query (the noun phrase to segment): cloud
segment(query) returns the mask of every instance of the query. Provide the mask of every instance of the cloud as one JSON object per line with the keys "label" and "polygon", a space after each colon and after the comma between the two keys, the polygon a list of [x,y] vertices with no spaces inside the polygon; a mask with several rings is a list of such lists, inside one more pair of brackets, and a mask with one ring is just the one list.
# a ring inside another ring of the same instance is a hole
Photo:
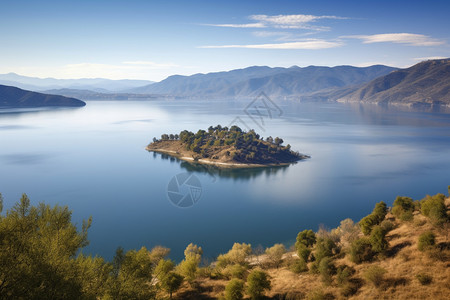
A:
{"label": "cloud", "polygon": [[265,28],[270,27],[284,29],[307,29],[319,31],[326,31],[331,29],[328,27],[311,25],[308,23],[312,23],[322,19],[348,19],[344,17],[334,16],[321,16],[309,15],[297,14],[295,15],[275,15],[271,16],[267,15],[251,15],[248,17],[250,20],[257,21],[256,23],[242,24],[203,24],[203,25],[220,27],[241,28]]}
{"label": "cloud", "polygon": [[333,48],[338,47],[342,45],[342,43],[322,40],[316,39],[311,40],[301,41],[294,42],[280,43],[263,44],[243,45],[229,45],[207,46],[202,46],[198,48],[222,48],[220,49],[227,48],[236,48],[259,49],[282,49],[311,50]]}
{"label": "cloud", "polygon": [[410,46],[436,46],[445,44],[445,42],[441,40],[435,39],[425,35],[420,34],[404,33],[389,33],[385,34],[365,35],[359,35],[345,36],[341,38],[353,38],[362,40],[366,44],[387,42],[403,44]]}
{"label": "cloud", "polygon": [[265,28],[266,26],[262,23],[250,23],[248,24],[204,24],[202,25],[211,26],[220,27],[237,28]]}
{"label": "cloud", "polygon": [[438,56],[432,56],[430,57],[424,57],[418,58],[414,58],[415,61],[419,61],[434,60],[444,59],[448,59],[448,57]]}

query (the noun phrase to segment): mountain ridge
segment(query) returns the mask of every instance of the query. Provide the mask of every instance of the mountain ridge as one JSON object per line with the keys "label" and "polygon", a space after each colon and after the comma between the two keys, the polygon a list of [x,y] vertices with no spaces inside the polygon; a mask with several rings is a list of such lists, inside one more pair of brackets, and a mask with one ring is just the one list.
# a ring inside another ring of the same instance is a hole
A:
{"label": "mountain ridge", "polygon": [[389,74],[377,78],[369,82],[358,89],[336,100],[340,102],[363,102],[383,104],[398,103],[404,104],[429,105],[450,104],[450,59],[439,59],[437,60],[430,60],[424,61],[407,68],[394,71]]}
{"label": "mountain ridge", "polygon": [[44,94],[21,89],[16,87],[10,86],[0,85],[0,108],[11,107],[77,107],[81,107],[86,105],[86,103],[80,100],[73,98],[66,97],[58,95]]}

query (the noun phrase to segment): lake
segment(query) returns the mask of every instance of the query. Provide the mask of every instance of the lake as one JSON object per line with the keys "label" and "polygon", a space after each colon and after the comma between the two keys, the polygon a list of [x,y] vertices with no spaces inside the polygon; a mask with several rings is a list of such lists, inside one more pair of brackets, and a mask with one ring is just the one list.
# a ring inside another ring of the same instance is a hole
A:
{"label": "lake", "polygon": [[[245,242],[266,247],[278,242],[292,244],[298,232],[305,229],[317,230],[320,223],[331,229],[349,217],[356,221],[370,213],[375,203],[383,200],[390,206],[398,194],[420,199],[428,194],[445,193],[450,182],[450,115],[438,112],[414,112],[369,105],[351,105],[332,103],[309,103],[279,102],[274,110],[255,115],[244,110],[252,102],[245,100],[202,101],[186,100],[150,100],[146,101],[88,101],[86,107],[76,109],[0,110],[0,191],[5,199],[5,209],[10,208],[26,192],[34,205],[44,200],[48,204],[68,205],[73,212],[73,221],[79,225],[92,214],[93,223],[89,233],[90,245],[83,251],[111,259],[118,245],[128,249],[161,245],[172,248],[171,257],[180,261],[185,247],[192,241],[204,248],[204,256],[211,258],[230,249],[234,242]],[[282,137],[287,145],[311,158],[283,168],[243,170],[220,170],[190,164],[143,150],[153,138],[165,133],[177,133],[185,129],[195,131],[219,124],[225,126],[240,123],[255,130],[263,136]],[[168,185],[174,176],[186,172],[198,178],[197,202],[189,208],[176,207],[168,198]]]}

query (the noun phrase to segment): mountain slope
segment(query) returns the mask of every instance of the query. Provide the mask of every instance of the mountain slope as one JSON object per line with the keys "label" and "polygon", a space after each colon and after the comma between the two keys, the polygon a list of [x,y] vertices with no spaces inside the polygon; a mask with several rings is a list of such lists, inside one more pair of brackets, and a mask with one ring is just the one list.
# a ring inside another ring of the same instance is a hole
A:
{"label": "mountain slope", "polygon": [[65,88],[87,90],[104,93],[121,91],[122,90],[129,89],[153,83],[152,81],[142,80],[130,80],[126,79],[122,80],[113,80],[101,78],[64,79],[46,78],[39,78],[23,76],[13,73],[9,73],[7,74],[0,74],[0,84],[7,85],[16,86],[20,88],[36,91],[42,91],[52,89],[60,89]]}
{"label": "mountain slope", "polygon": [[376,103],[435,104],[450,104],[450,59],[442,59],[440,60],[430,60],[419,63],[409,68],[397,70],[387,75],[377,78],[363,86],[357,90],[339,99],[340,102],[353,102],[358,101]]}
{"label": "mountain slope", "polygon": [[85,102],[74,98],[70,98],[62,96],[46,94],[38,93],[20,89],[16,87],[0,85],[0,107],[33,107],[54,106],[77,107],[86,106]]}
{"label": "mountain slope", "polygon": [[202,74],[197,74],[190,76],[171,76],[160,82],[130,90],[130,92],[141,93],[161,94],[185,97],[252,97],[264,91],[268,96],[277,97],[307,95],[320,91],[336,89],[365,83],[377,77],[387,74],[396,69],[381,65],[363,68],[348,66],[326,67],[311,66],[302,68],[296,66],[288,68],[274,68],[257,66],[225,72]]}

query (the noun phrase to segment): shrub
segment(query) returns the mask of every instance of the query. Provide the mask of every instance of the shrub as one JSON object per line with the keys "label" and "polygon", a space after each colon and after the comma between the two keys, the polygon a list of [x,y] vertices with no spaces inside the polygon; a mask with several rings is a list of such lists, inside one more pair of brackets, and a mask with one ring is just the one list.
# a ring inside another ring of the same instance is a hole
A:
{"label": "shrub", "polygon": [[377,222],[378,218],[376,215],[372,214],[369,215],[361,219],[359,223],[361,230],[362,231],[364,235],[370,235],[371,229],[372,231],[373,226],[377,225]]}
{"label": "shrub", "polygon": [[381,226],[377,225],[372,230],[370,237],[370,241],[372,248],[372,250],[379,253],[383,253],[387,248],[388,246],[388,242],[387,242],[385,237],[386,233]]}
{"label": "shrub", "polygon": [[327,285],[330,285],[332,282],[332,276],[336,273],[336,269],[331,258],[329,257],[325,257],[320,261],[318,269],[321,276],[322,281]]}
{"label": "shrub", "polygon": [[307,263],[301,258],[300,259],[296,259],[289,267],[290,270],[295,273],[300,273],[308,271]]}
{"label": "shrub", "polygon": [[431,231],[423,233],[419,236],[418,243],[418,247],[419,251],[423,251],[427,250],[431,248],[435,245],[435,236]]}
{"label": "shrub", "polygon": [[350,250],[350,257],[351,261],[358,264],[365,261],[370,261],[373,257],[374,254],[372,250],[372,246],[370,242],[367,238],[360,238],[352,243]]}
{"label": "shrub", "polygon": [[282,244],[275,244],[273,247],[267,248],[265,252],[269,260],[278,268],[282,261],[282,258],[285,253],[286,253],[286,249],[284,245]]}
{"label": "shrub", "polygon": [[315,289],[317,290],[310,291],[307,295],[306,299],[309,300],[321,300],[334,299],[333,295],[328,293],[326,293],[321,289]]}
{"label": "shrub", "polygon": [[247,270],[245,267],[238,264],[233,264],[235,265],[228,265],[223,271],[223,275],[230,279],[233,278],[243,279],[246,271]]}
{"label": "shrub", "polygon": [[173,272],[169,272],[163,279],[161,282],[162,288],[169,293],[169,298],[172,299],[172,294],[177,291],[180,287],[183,281],[183,276]]}
{"label": "shrub", "polygon": [[408,197],[406,197],[398,196],[395,200],[393,204],[392,214],[401,220],[406,221],[412,220],[413,216],[412,214],[414,210],[414,204],[412,199]]}
{"label": "shrub", "polygon": [[337,282],[339,286],[342,286],[349,282],[349,280],[354,273],[355,273],[355,269],[349,266],[345,265],[344,266],[340,266],[337,268],[336,277]]}
{"label": "shrub", "polygon": [[297,253],[300,259],[302,259],[306,262],[307,262],[311,252],[311,249],[306,247],[305,245],[300,243],[300,244],[297,245]]}
{"label": "shrub", "polygon": [[242,280],[238,279],[233,279],[226,285],[225,290],[225,299],[228,300],[238,300],[243,299],[244,283]]}
{"label": "shrub", "polygon": [[384,278],[384,274],[387,272],[384,268],[374,265],[375,266],[370,266],[364,273],[364,278],[368,281],[372,283],[375,287],[379,287],[382,283]]}
{"label": "shrub", "polygon": [[353,222],[354,221],[349,218],[346,219],[340,222],[340,226],[335,229],[332,230],[332,235],[334,235],[338,237],[338,239],[343,247],[348,247],[351,243],[357,239],[360,232],[360,229],[358,225]]}
{"label": "shrub", "polygon": [[271,284],[269,276],[267,273],[261,270],[256,269],[251,272],[247,278],[247,292],[250,296],[251,299],[261,299],[263,294],[265,290],[270,290],[271,288]]}
{"label": "shrub", "polygon": [[387,220],[383,220],[380,224],[381,228],[387,233],[395,228],[394,222],[393,224],[391,221]]}
{"label": "shrub", "polygon": [[385,202],[382,201],[378,203],[377,202],[374,209],[372,213],[375,217],[376,219],[376,223],[379,224],[384,220],[387,213],[387,207],[385,203]]}
{"label": "shrub", "polygon": [[333,255],[338,249],[336,245],[332,240],[328,238],[323,238],[325,239],[319,239],[317,242],[315,249],[315,257],[316,261],[320,262],[323,258],[333,256]]}
{"label": "shrub", "polygon": [[424,273],[420,273],[416,275],[417,280],[422,284],[420,285],[427,285],[431,283],[432,281],[432,277],[429,275]]}
{"label": "shrub", "polygon": [[298,244],[302,244],[307,247],[309,247],[313,246],[316,242],[316,237],[315,233],[311,230],[304,230],[297,235],[296,242],[296,248]]}
{"label": "shrub", "polygon": [[445,200],[445,196],[442,194],[438,194],[434,196],[428,196],[421,201],[421,212],[431,220],[433,224],[439,226],[448,221],[448,217],[446,211]]}

